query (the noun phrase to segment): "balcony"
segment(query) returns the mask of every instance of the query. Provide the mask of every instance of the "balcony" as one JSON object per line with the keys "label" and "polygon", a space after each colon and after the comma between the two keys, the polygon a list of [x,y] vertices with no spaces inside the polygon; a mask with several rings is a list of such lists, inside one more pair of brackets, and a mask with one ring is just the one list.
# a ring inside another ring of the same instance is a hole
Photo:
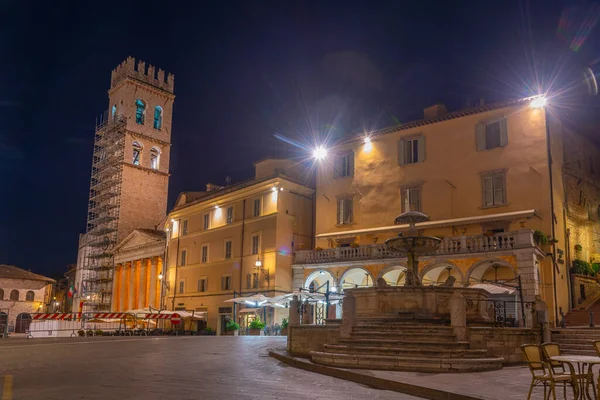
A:
{"label": "balcony", "polygon": [[[442,255],[446,256],[493,252],[509,251],[515,249],[535,247],[532,230],[520,230],[519,231],[498,233],[490,236],[483,235],[450,237],[442,239],[438,251],[424,256],[435,256]],[[385,244],[377,244],[355,247],[344,247],[320,250],[300,250],[296,252],[294,264],[312,264],[343,263],[356,261],[405,258],[405,255],[389,251]]]}

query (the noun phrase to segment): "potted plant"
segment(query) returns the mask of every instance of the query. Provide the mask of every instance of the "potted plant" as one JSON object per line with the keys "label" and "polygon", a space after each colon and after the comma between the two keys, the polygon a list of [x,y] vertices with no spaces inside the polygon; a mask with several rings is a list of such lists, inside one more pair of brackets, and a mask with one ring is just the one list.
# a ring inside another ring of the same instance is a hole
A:
{"label": "potted plant", "polygon": [[282,319],[281,330],[281,335],[287,336],[288,334],[288,332],[289,318],[284,318]]}
{"label": "potted plant", "polygon": [[350,245],[351,248],[358,248],[361,246],[358,243],[354,242],[353,241]]}
{"label": "potted plant", "polygon": [[240,326],[239,324],[232,320],[229,320],[226,324],[225,330],[225,334],[227,335],[231,335],[238,336],[239,332]]}
{"label": "potted plant", "polygon": [[256,319],[252,321],[249,325],[249,335],[256,336],[260,336],[260,334],[265,325],[264,323],[259,320],[261,319],[257,317]]}
{"label": "potted plant", "polygon": [[573,273],[581,275],[591,275],[594,273],[591,264],[583,260],[579,259],[575,259],[574,261],[573,259],[572,267]]}
{"label": "potted plant", "polygon": [[77,332],[79,337],[84,337],[85,335],[85,331],[83,329],[79,329],[81,330],[77,330],[79,331]]}
{"label": "potted plant", "polygon": [[541,246],[546,245],[548,241],[548,237],[540,230],[535,230],[533,234],[533,237],[535,242],[537,246]]}
{"label": "potted plant", "polygon": [[208,327],[207,327],[202,331],[202,335],[205,335],[212,336],[216,335],[216,333],[212,328]]}
{"label": "potted plant", "polygon": [[316,248],[315,246],[315,251],[321,251],[324,249],[321,247],[317,246]]}
{"label": "potted plant", "polygon": [[583,246],[579,244],[575,244],[574,249],[576,253],[581,253],[583,249],[582,247]]}
{"label": "potted plant", "polygon": [[99,329],[96,329],[94,333],[95,336],[103,336],[103,331]]}

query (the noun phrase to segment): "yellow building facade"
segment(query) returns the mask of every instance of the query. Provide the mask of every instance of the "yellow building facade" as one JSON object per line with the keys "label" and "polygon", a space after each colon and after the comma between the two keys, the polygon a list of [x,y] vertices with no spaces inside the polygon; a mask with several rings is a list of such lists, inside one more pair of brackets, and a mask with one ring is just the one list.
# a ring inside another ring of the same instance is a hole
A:
{"label": "yellow building facade", "polygon": [[265,160],[255,165],[256,174],[253,180],[230,186],[222,187],[207,184],[207,191],[181,193],[173,210],[169,213],[166,227],[168,231],[165,307],[171,310],[185,310],[206,315],[207,326],[222,334],[227,320],[234,319],[243,325],[248,322],[247,315],[258,316],[268,324],[280,322],[288,310],[268,308],[257,311],[246,306],[224,301],[237,297],[260,293],[269,297],[290,292],[292,288],[292,256],[297,248],[311,248],[313,239],[313,190],[304,184],[302,176],[287,160]]}
{"label": "yellow building facade", "polygon": [[[532,302],[541,297],[548,305],[548,318],[552,321],[570,309],[570,276],[565,258],[565,204],[567,193],[563,176],[565,128],[534,97],[503,104],[474,108],[448,114],[443,106],[437,105],[425,110],[425,119],[357,137],[332,145],[326,156],[319,160],[316,184],[316,249],[297,251],[294,266],[294,287],[316,288],[328,281],[333,290],[340,292],[347,288],[373,285],[381,277],[394,286],[403,284],[406,258],[388,251],[384,244],[385,240],[405,230],[408,226],[394,225],[395,217],[408,210],[422,211],[430,217],[430,221],[416,225],[424,235],[437,236],[442,239],[439,251],[420,258],[419,271],[425,285],[441,285],[451,274],[456,280],[455,285],[469,286],[477,284],[498,282],[521,287],[523,301]],[[554,239],[546,243],[545,236]]]}

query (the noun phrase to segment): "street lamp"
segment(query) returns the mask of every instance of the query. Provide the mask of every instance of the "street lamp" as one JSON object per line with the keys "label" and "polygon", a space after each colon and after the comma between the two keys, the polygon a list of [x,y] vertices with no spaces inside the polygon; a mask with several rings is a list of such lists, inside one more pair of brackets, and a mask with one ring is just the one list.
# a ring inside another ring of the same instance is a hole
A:
{"label": "street lamp", "polygon": [[322,146],[318,146],[314,149],[313,153],[313,157],[319,161],[324,159],[327,155],[327,150]]}
{"label": "street lamp", "polygon": [[162,273],[158,275],[158,279],[161,280],[163,279],[163,274]]}
{"label": "street lamp", "polygon": [[541,95],[532,100],[530,104],[530,107],[535,108],[542,108],[546,106],[547,104],[547,99],[545,96]]}
{"label": "street lamp", "polygon": [[265,273],[265,269],[262,268],[262,262],[258,256],[257,259],[255,262],[255,269],[259,271],[260,272],[262,271],[265,276],[265,280],[267,281],[268,288],[270,284],[269,268],[266,268],[266,272]]}

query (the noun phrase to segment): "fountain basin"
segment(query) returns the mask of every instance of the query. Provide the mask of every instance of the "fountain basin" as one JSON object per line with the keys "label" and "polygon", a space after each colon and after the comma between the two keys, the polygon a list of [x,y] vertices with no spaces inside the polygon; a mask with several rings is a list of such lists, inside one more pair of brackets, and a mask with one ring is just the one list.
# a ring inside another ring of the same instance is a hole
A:
{"label": "fountain basin", "polygon": [[405,318],[409,320],[416,320],[446,323],[450,322],[450,299],[454,293],[458,292],[464,297],[466,306],[466,317],[467,323],[484,323],[490,321],[487,309],[488,293],[482,289],[435,286],[390,286],[386,287],[379,287],[348,289],[344,290],[347,299],[350,295],[353,299],[354,307],[350,307],[351,316],[346,315],[347,311],[344,307],[344,317],[365,319],[366,318],[380,319],[391,318]]}

